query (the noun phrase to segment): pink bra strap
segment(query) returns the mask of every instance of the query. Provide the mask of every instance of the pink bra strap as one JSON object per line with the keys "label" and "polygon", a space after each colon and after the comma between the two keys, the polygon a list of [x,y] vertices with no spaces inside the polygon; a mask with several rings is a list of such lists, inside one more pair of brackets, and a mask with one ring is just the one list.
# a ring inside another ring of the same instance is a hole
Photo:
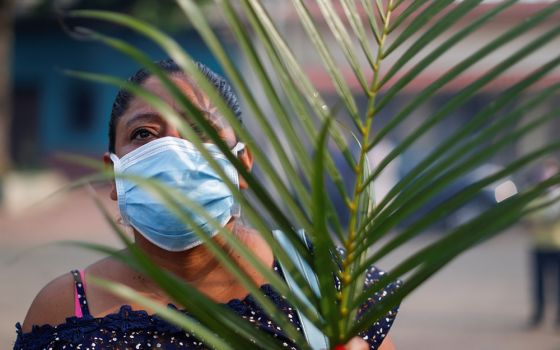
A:
{"label": "pink bra strap", "polygon": [[86,294],[85,274],[84,270],[74,270],[71,272],[74,279],[75,285],[74,284],[75,306],[75,310],[74,312],[76,317],[81,318],[87,315],[90,315],[89,310]]}

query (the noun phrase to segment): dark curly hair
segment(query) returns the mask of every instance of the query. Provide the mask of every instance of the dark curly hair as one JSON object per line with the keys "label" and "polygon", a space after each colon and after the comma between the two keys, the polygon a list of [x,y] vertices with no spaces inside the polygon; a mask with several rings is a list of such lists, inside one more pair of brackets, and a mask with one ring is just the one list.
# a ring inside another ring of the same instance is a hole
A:
{"label": "dark curly hair", "polygon": [[[240,121],[241,121],[241,111],[238,100],[230,84],[222,77],[200,62],[196,62],[196,66],[208,79],[214,86],[218,92]],[[115,144],[116,126],[120,117],[125,113],[134,95],[124,89],[120,89],[117,94],[113,103],[109,124],[109,152],[115,153]],[[182,70],[172,59],[166,59],[154,62],[171,76],[178,76],[187,77]],[[128,78],[129,82],[139,85],[141,85],[153,74],[144,68],[141,68]]]}

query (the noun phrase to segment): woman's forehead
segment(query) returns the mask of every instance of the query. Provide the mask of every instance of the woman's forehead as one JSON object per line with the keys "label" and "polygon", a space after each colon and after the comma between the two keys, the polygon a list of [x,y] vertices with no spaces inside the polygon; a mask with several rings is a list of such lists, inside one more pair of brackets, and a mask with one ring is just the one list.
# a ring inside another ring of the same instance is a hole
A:
{"label": "woman's forehead", "polygon": [[[188,99],[198,108],[203,112],[208,120],[220,134],[234,135],[232,128],[220,114],[217,109],[210,101],[208,97],[197,88],[183,75],[171,75],[170,78]],[[185,118],[189,119],[188,115],[160,80],[158,77],[151,76],[141,85],[147,90],[160,98]],[[152,114],[159,114],[151,105],[140,98],[135,97],[131,101],[127,110],[120,119],[118,123],[122,126],[124,122],[128,123],[138,115]]]}
{"label": "woman's forehead", "polygon": [[[173,83],[177,86],[190,101],[200,108],[204,102],[208,103],[209,101],[207,97],[196,88],[194,86],[184,75],[173,75],[169,77]],[[172,95],[158,77],[151,76],[141,85],[146,89],[161,98],[174,107],[179,103],[174,99]],[[144,102],[137,98],[135,99]]]}
{"label": "woman's forehead", "polygon": [[[209,99],[189,82],[184,76],[170,76],[172,81],[191,102],[199,109],[204,112],[208,111],[211,105]],[[186,115],[186,114],[179,101],[173,97],[162,82],[157,77],[151,76],[142,85],[142,87],[158,97],[175,110],[182,115]],[[127,109],[123,115],[124,119],[128,119],[136,114],[149,112],[156,113],[156,109],[143,99],[134,96],[131,100]]]}

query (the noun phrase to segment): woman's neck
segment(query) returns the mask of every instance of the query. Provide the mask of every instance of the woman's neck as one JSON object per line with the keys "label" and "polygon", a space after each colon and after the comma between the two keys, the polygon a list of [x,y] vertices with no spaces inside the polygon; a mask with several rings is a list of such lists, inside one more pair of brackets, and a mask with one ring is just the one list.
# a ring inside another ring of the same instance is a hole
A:
{"label": "woman's neck", "polygon": [[[172,252],[161,249],[150,242],[139,233],[135,231],[135,244],[150,257],[156,265],[174,274],[218,302],[224,302],[234,298],[244,297],[248,292],[235,278],[227,268],[217,260],[208,248],[203,244],[182,252]],[[265,265],[271,268],[273,261],[273,254],[269,247],[259,233],[251,229],[238,225],[232,220],[225,227],[233,233],[237,241],[249,248]],[[231,258],[253,280],[256,285],[261,285],[267,282],[254,268],[230,247],[220,235],[216,235],[213,239]],[[144,290],[159,293],[159,288],[155,286],[151,280],[142,276],[138,276],[141,281],[136,280]]]}
{"label": "woman's neck", "polygon": [[[224,271],[223,267],[206,246],[202,244],[184,251],[176,252],[168,251],[158,247],[145,238],[134,229],[135,245],[148,255],[155,264],[164,269],[176,275],[186,281],[195,284],[202,282],[208,278]],[[219,236],[214,236],[213,240],[232,257],[231,250]],[[232,231],[234,235],[238,235],[235,229],[235,224],[232,220],[226,227]]]}

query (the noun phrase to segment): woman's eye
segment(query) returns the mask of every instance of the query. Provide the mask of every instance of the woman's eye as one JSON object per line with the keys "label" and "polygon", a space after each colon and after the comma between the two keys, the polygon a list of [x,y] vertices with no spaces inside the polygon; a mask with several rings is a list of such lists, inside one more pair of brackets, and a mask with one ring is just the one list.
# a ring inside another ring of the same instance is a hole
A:
{"label": "woman's eye", "polygon": [[150,131],[146,129],[139,129],[135,131],[134,131],[132,135],[132,139],[141,140],[147,139],[155,135]]}

